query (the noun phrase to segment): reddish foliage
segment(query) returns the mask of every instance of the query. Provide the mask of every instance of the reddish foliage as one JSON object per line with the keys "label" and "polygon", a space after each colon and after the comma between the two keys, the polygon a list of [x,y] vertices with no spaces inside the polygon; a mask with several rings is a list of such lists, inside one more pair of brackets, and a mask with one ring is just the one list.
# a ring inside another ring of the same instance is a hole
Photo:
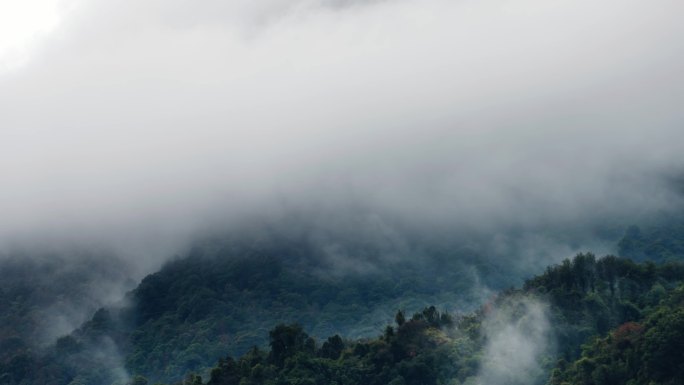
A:
{"label": "reddish foliage", "polygon": [[628,322],[619,326],[613,334],[613,344],[623,349],[631,345],[632,341],[643,333],[644,329],[643,325],[636,322]]}

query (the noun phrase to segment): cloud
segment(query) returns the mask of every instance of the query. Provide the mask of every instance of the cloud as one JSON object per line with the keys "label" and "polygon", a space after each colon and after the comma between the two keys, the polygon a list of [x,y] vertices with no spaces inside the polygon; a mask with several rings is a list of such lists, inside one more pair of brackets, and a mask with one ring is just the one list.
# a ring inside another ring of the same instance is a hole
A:
{"label": "cloud", "polygon": [[61,16],[64,11],[62,1],[58,0],[29,0],[20,2],[3,2],[0,6],[0,73],[9,70],[26,62],[28,53],[32,45],[42,37],[50,33],[60,22]]}
{"label": "cloud", "polygon": [[497,233],[513,228],[535,229],[591,223],[597,218],[627,219],[671,208],[680,199],[667,182],[681,172],[683,65],[681,2],[673,0],[544,1],[540,0],[312,1],[133,1],[75,2],[50,39],[43,41],[23,67],[0,74],[0,244],[91,242],[112,245],[148,268],[212,226],[241,223],[254,216],[273,220],[298,212],[343,224],[380,216],[387,222],[443,231]]}
{"label": "cloud", "polygon": [[476,384],[517,385],[528,385],[542,382],[546,372],[543,367],[543,362],[552,350],[553,344],[546,305],[533,299],[527,298],[514,298],[493,311],[487,317],[483,325],[487,341],[484,352],[481,367],[475,382]]}

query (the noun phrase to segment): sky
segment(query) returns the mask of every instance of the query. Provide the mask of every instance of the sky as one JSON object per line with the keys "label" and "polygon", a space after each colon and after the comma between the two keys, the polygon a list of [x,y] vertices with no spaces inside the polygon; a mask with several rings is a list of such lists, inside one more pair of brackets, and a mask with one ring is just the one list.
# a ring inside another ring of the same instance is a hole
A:
{"label": "sky", "polygon": [[239,224],[256,217],[274,221],[293,214],[317,218],[314,225],[348,227],[363,222],[361,229],[386,229],[401,221],[415,227],[496,233],[512,227],[535,230],[558,226],[587,224],[598,219],[624,221],[676,207],[680,199],[671,182],[681,180],[684,101],[684,26],[680,20],[684,5],[680,0],[395,0],[312,0],[216,1],[160,0],[84,1],[34,0],[0,2],[0,246],[74,244],[105,245],[133,258],[149,261],[148,269],[209,228]]}

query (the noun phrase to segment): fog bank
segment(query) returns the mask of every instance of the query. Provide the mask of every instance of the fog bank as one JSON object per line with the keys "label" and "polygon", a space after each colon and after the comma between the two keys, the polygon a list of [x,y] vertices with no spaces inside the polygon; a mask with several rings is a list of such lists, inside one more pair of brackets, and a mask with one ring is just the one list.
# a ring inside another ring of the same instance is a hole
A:
{"label": "fog bank", "polygon": [[0,74],[0,242],[1,246],[80,244],[106,245],[148,272],[200,235],[218,228],[238,228],[244,223],[292,223],[281,218],[295,218],[333,235],[366,228],[392,232],[397,225],[449,233],[486,234],[505,243],[515,234],[534,234],[538,229],[588,227],[597,221],[626,222],[679,206],[681,198],[673,181],[681,180],[684,102],[682,1],[671,0],[627,0],[345,1],[148,1],[69,1],[69,10],[50,36],[35,44],[25,65]]}

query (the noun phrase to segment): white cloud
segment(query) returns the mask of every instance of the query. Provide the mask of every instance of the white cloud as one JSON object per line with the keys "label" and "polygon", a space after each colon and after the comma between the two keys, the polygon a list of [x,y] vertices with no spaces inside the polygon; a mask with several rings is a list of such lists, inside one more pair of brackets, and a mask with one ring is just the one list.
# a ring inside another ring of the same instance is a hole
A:
{"label": "white cloud", "polygon": [[52,31],[57,28],[68,8],[69,3],[64,0],[9,0],[0,2],[0,73],[17,68],[29,60],[32,49],[43,39],[47,38]]}
{"label": "white cloud", "polygon": [[290,209],[357,208],[414,221],[487,229],[501,225],[543,226],[666,209],[676,199],[661,178],[681,171],[683,76],[681,2],[672,0],[589,0],[385,1],[374,2],[132,1],[79,2],[49,40],[19,69],[0,76],[0,212],[0,240],[86,239],[138,248],[188,238],[211,222]]}

